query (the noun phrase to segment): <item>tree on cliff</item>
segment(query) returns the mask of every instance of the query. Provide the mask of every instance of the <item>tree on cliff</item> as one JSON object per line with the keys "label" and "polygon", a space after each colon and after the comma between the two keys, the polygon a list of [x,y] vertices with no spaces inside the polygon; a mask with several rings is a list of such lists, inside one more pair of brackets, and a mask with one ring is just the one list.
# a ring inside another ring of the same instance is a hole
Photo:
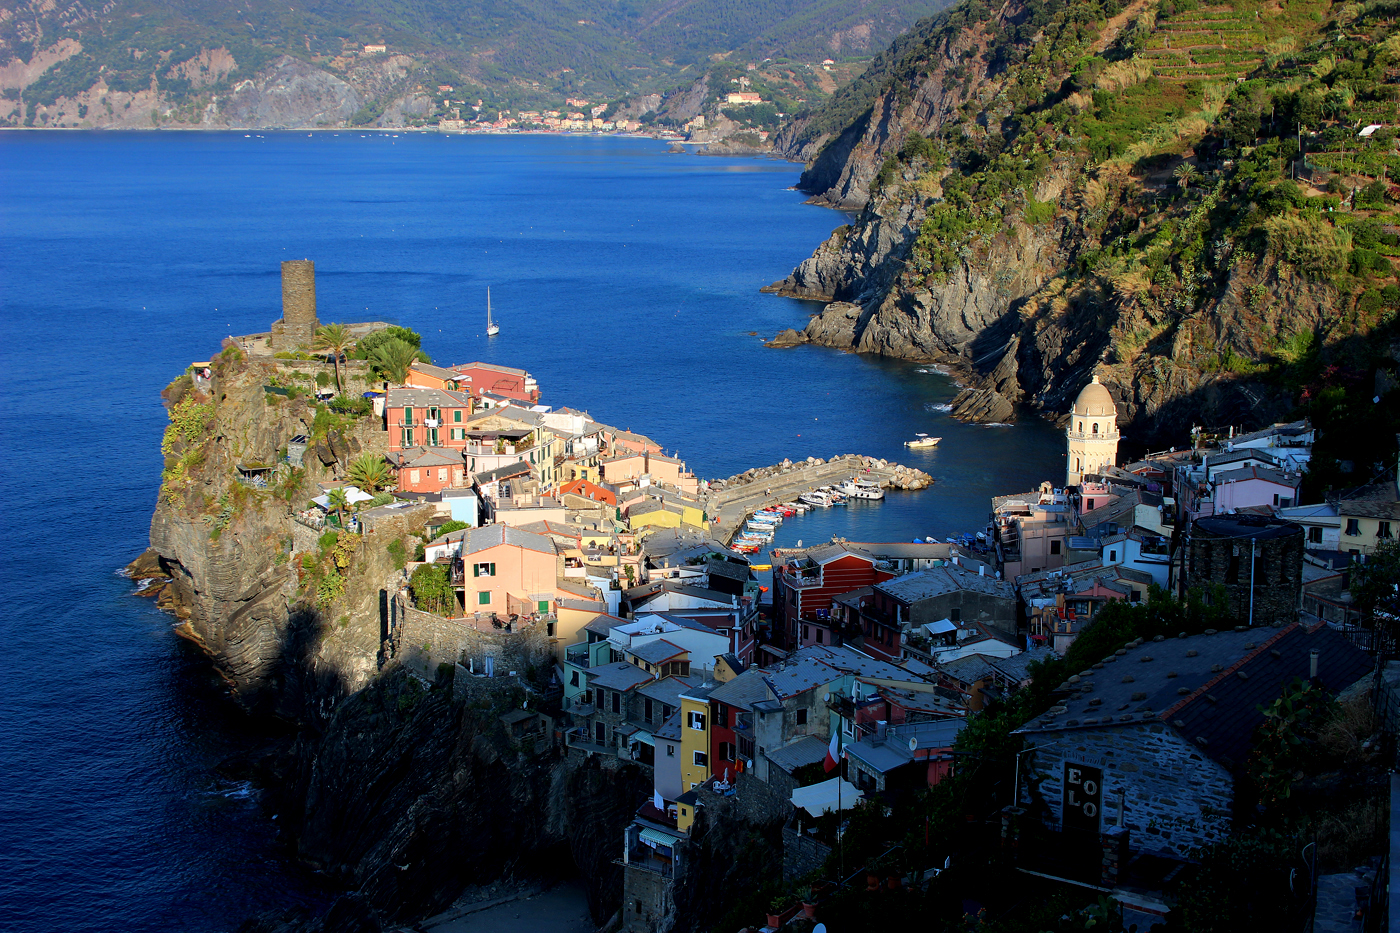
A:
{"label": "tree on cliff", "polygon": [[347,475],[362,491],[375,492],[390,485],[393,479],[392,471],[389,465],[382,456],[369,452],[362,454],[349,464]]}
{"label": "tree on cliff", "polygon": [[344,513],[348,510],[349,506],[348,495],[343,487],[331,490],[327,493],[328,507],[333,511],[340,523],[341,527],[344,527]]}
{"label": "tree on cliff", "polygon": [[323,325],[317,328],[312,349],[333,353],[337,391],[343,392],[340,368],[341,357],[353,350],[356,342],[344,324],[335,323]]}
{"label": "tree on cliff", "polygon": [[414,361],[423,357],[421,351],[404,341],[392,339],[376,347],[371,358],[373,365],[392,383],[401,384],[405,381],[407,372]]}

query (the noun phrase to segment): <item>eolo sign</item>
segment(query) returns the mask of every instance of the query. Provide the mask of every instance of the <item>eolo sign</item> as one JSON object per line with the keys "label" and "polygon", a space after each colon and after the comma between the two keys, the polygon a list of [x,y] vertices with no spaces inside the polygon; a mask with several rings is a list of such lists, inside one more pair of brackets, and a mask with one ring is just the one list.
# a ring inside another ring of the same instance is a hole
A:
{"label": "eolo sign", "polygon": [[1099,832],[1102,795],[1102,768],[1064,762],[1063,801],[1063,828],[1067,830],[1075,829]]}

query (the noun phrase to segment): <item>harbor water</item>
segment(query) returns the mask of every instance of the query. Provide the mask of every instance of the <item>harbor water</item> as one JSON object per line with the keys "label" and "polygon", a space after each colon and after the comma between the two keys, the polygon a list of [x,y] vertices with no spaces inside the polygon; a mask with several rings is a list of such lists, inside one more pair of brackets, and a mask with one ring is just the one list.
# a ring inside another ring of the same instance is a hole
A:
{"label": "harbor water", "polygon": [[[680,454],[700,477],[720,477],[783,460],[855,452],[898,460],[933,474],[934,488],[807,514],[784,523],[774,543],[939,538],[984,526],[990,497],[1063,477],[1062,436],[1042,421],[979,427],[951,422],[945,410],[957,388],[933,368],[812,348],[766,350],[761,339],[805,322],[815,305],[759,294],[758,288],[784,276],[845,218],[791,191],[801,167],[777,161],[668,154],[663,143],[622,138],[478,137],[377,133],[0,133],[0,435],[5,449],[0,527],[13,593],[2,624],[10,670],[0,684],[0,772],[8,791],[0,800],[0,930],[230,930],[257,910],[324,904],[331,892],[287,858],[255,787],[226,778],[220,764],[254,749],[268,727],[235,714],[202,661],[117,571],[143,550],[160,475],[161,387],[229,335],[263,331],[280,316],[279,261],[315,259],[321,321],[387,320],[416,329],[439,364],[479,359],[529,369],[539,380],[547,404],[584,408],[599,420],[648,434]],[[905,450],[916,431],[944,438],[932,451]],[[484,336],[487,286],[501,335]]]}

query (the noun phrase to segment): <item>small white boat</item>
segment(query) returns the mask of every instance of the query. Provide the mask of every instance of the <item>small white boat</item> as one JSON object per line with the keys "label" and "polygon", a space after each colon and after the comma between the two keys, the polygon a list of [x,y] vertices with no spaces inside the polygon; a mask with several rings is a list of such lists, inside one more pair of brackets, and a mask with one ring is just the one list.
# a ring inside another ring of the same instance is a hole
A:
{"label": "small white boat", "polygon": [[858,481],[848,481],[837,487],[838,491],[850,498],[874,500],[880,500],[884,498],[884,491],[878,484],[868,483],[862,483]]}
{"label": "small white boat", "polygon": [[488,286],[487,305],[487,325],[486,332],[487,336],[494,336],[500,333],[500,326],[493,321],[491,312],[490,291]]}
{"label": "small white boat", "polygon": [[809,510],[810,506],[808,504],[798,501],[797,501],[783,503],[783,506],[790,509],[799,514],[804,513]]}
{"label": "small white boat", "polygon": [[799,500],[806,503],[811,506],[819,508],[829,508],[832,504],[832,499],[828,494],[819,490],[814,491],[800,495]]}
{"label": "small white boat", "polygon": [[941,440],[941,437],[931,437],[926,434],[919,433],[914,440],[905,442],[906,447],[917,449],[936,447]]}
{"label": "small white boat", "polygon": [[749,520],[752,523],[774,526],[781,524],[781,516],[763,513],[759,512],[751,516]]}

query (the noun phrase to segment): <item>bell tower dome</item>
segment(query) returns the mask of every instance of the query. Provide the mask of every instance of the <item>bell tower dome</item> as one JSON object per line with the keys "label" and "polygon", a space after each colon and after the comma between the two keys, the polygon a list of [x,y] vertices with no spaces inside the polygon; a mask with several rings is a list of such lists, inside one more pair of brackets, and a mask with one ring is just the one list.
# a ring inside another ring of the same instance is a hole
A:
{"label": "bell tower dome", "polygon": [[1067,432],[1067,486],[1079,485],[1086,474],[1095,474],[1115,465],[1119,440],[1116,405],[1111,395],[1096,373],[1080,393],[1072,406]]}

